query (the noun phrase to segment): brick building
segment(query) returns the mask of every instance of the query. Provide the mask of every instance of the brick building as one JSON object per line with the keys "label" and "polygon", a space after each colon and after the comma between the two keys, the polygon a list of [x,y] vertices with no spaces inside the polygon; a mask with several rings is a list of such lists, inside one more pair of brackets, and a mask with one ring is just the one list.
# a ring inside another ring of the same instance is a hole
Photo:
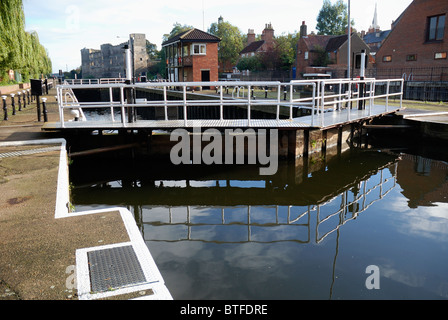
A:
{"label": "brick building", "polygon": [[[297,56],[296,63],[297,77],[300,78],[305,74],[310,73],[325,73],[330,74],[336,78],[342,78],[346,77],[348,49],[348,35],[342,35],[338,36],[330,35],[324,35],[308,34],[305,22],[303,22],[300,31],[300,38],[297,45]],[[352,76],[356,76],[356,70],[359,70],[360,53],[363,49],[370,58],[370,49],[360,37],[357,33],[352,33],[351,38],[351,49],[353,60],[351,64],[353,72]]]}
{"label": "brick building", "polygon": [[376,60],[378,77],[406,77],[406,79],[417,80],[448,81],[448,30],[447,25],[448,1],[444,0],[414,0],[393,24],[391,32],[378,51]]}
{"label": "brick building", "polygon": [[271,23],[266,24],[261,36],[261,40],[255,42],[256,36],[253,29],[249,29],[247,36],[247,44],[245,48],[239,53],[241,58],[254,56],[259,53],[271,51],[274,47],[275,43],[274,30]]}
{"label": "brick building", "polygon": [[169,81],[180,82],[187,82],[218,81],[218,45],[221,39],[213,35],[197,29],[191,29],[175,36],[162,43],[162,47],[165,51],[167,64],[167,76]]}

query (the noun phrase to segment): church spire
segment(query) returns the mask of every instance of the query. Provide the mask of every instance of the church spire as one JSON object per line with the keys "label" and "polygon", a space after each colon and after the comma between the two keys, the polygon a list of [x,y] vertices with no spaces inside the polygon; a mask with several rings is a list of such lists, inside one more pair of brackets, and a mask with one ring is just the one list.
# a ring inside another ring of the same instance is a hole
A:
{"label": "church spire", "polygon": [[375,3],[375,9],[374,16],[371,27],[369,28],[372,29],[374,30],[372,31],[378,31],[380,30],[380,26],[378,24],[377,6],[377,3]]}

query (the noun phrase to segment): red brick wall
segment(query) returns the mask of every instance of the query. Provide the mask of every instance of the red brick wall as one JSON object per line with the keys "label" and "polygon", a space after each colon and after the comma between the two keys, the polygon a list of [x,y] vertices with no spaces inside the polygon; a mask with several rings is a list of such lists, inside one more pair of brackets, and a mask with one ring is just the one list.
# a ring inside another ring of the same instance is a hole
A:
{"label": "red brick wall", "polygon": [[193,60],[193,71],[192,81],[198,82],[201,81],[201,70],[210,70],[210,81],[218,81],[218,43],[207,43],[206,55],[196,55],[192,56]]}
{"label": "red brick wall", "polygon": [[[448,67],[448,59],[435,60],[433,55],[437,52],[448,52],[448,0],[414,0],[405,11],[401,19],[392,30],[390,34],[379,50],[376,57],[377,69],[408,68]],[[428,17],[435,16],[435,15],[446,14],[444,37],[443,41],[437,42],[427,42]],[[417,61],[406,61],[408,55],[413,55],[417,54]],[[383,57],[389,55],[393,58],[391,62],[383,62]]]}

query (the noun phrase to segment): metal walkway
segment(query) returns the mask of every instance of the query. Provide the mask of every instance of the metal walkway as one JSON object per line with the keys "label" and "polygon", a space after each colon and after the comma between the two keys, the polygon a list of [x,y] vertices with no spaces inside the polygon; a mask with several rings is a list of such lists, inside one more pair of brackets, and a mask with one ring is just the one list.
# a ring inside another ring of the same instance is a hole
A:
{"label": "metal walkway", "polygon": [[[357,80],[341,79],[319,80],[293,81],[288,83],[272,82],[191,82],[173,83],[165,82],[141,83],[128,85],[120,83],[93,85],[89,84],[71,85],[65,84],[57,87],[60,121],[55,123],[45,123],[43,130],[85,129],[100,130],[135,129],[167,129],[197,127],[212,128],[319,128],[324,128],[383,115],[397,111],[402,107],[403,79],[378,80],[374,79]],[[75,89],[109,90],[109,100],[104,102],[79,102],[74,93]],[[214,107],[218,114],[216,119],[204,119],[191,120],[190,115],[190,107],[205,108]],[[156,120],[139,119],[135,116],[137,108],[157,108],[161,116]],[[204,87],[213,89],[212,99],[199,96],[197,100],[189,100],[186,95]],[[161,98],[157,100],[134,99],[138,90],[149,90],[157,92]],[[236,107],[244,110],[244,118],[228,119],[224,116],[227,109]],[[83,114],[90,109],[101,110],[108,115],[100,119],[89,119]],[[270,111],[273,119],[257,119],[254,112]],[[399,99],[399,106],[393,107],[389,105],[389,99]],[[174,93],[182,98],[169,98]],[[174,119],[170,111],[175,111],[176,115]],[[306,112],[307,116],[294,116]],[[118,90],[119,101],[116,100]],[[75,114],[77,122],[72,118]]]}

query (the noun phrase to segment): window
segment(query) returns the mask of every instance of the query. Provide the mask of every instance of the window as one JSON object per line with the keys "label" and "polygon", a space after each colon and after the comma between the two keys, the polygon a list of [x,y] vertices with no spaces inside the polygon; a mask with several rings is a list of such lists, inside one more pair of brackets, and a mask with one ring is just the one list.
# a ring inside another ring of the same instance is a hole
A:
{"label": "window", "polygon": [[406,56],[406,61],[417,61],[417,55],[415,54],[411,54]]}
{"label": "window", "polygon": [[192,49],[192,55],[206,55],[206,44],[193,44]]}
{"label": "window", "polygon": [[392,60],[392,56],[390,55],[386,55],[388,56],[383,56],[383,62],[391,62]]}
{"label": "window", "polygon": [[182,50],[183,52],[183,57],[185,57],[189,55],[189,45],[184,45]]}
{"label": "window", "polygon": [[438,16],[429,17],[428,20],[428,24],[427,41],[442,41],[444,37],[445,21],[445,15],[440,15]]}
{"label": "window", "polygon": [[306,60],[308,60],[309,56],[309,52],[307,51],[303,54],[305,55],[304,58]]}
{"label": "window", "polygon": [[435,55],[434,59],[438,60],[439,59],[447,59],[447,52],[438,52],[440,53],[435,53]]}

